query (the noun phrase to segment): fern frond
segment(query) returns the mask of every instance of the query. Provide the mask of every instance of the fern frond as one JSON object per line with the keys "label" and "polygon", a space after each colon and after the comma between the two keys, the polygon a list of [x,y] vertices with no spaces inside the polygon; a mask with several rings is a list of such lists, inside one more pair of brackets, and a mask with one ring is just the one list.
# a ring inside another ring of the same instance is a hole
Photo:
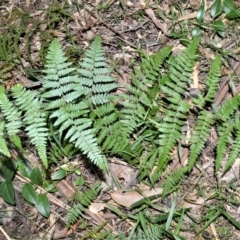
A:
{"label": "fern frond", "polygon": [[156,148],[154,149],[148,153],[146,157],[142,160],[139,171],[140,175],[139,174],[139,179],[142,180],[147,176],[150,176],[151,179],[150,173],[152,170],[154,166],[158,159],[158,156],[159,152],[158,148]]}
{"label": "fern frond", "polygon": [[70,67],[73,63],[67,62],[68,58],[64,56],[61,46],[57,39],[54,39],[51,43],[46,57],[46,61],[45,68],[43,71],[46,75],[44,77],[45,81],[43,83],[42,93],[42,97],[48,100],[48,104],[47,109],[54,109],[64,105],[66,103],[70,103],[85,93],[84,89],[81,89],[81,91],[73,91],[78,87],[79,80],[78,76],[74,74],[76,72],[76,68]]}
{"label": "fern frond", "polygon": [[1,85],[0,88],[0,107],[6,121],[5,127],[9,136],[14,135],[15,135],[19,132],[22,125],[21,116],[21,111],[20,111],[15,107],[13,103],[9,101],[8,97],[6,95],[3,87]]}
{"label": "fern frond", "polygon": [[[176,143],[177,139],[181,138],[182,134],[181,131],[184,124],[184,120],[185,120],[189,111],[190,107],[188,103],[182,100],[178,99],[169,98],[169,100],[173,103],[169,106],[169,110],[166,113],[166,115],[163,119],[163,123],[159,123],[158,125],[159,137],[159,143],[161,147],[160,146],[159,155],[158,166],[155,172],[157,174],[159,174],[166,166],[170,158],[170,154],[174,147]],[[154,177],[155,173],[153,176],[154,181],[156,181],[156,177]]]}
{"label": "fern frond", "polygon": [[0,120],[0,153],[1,153],[6,156],[8,157],[12,156],[11,155],[7,146],[6,139],[4,135],[4,122]]}
{"label": "fern frond", "polygon": [[153,181],[156,181],[158,177],[166,166],[170,158],[170,154],[172,150],[176,143],[177,139],[182,136],[181,131],[185,119],[187,118],[190,107],[188,103],[183,100],[183,96],[187,89],[191,81],[191,77],[195,63],[196,56],[196,52],[199,40],[200,39],[196,38],[183,53],[180,54],[170,62],[170,66],[169,71],[168,78],[166,78],[165,85],[161,86],[161,90],[168,96],[167,100],[170,104],[169,103],[168,109],[162,123],[157,123],[157,126],[159,134],[159,143],[160,147],[158,165],[152,177]]}
{"label": "fern frond", "polygon": [[220,77],[220,70],[221,66],[220,61],[220,56],[218,55],[217,54],[213,62],[210,70],[206,78],[205,82],[207,86],[207,92],[206,96],[201,98],[202,99],[193,99],[193,101],[196,105],[200,107],[204,107],[206,102],[208,102],[212,103],[212,102],[215,97],[218,86],[218,84]]}
{"label": "fern frond", "polygon": [[230,153],[225,167],[223,173],[224,174],[232,167],[238,156],[240,152],[240,122],[238,119],[234,127],[235,129],[235,138],[231,147]]}
{"label": "fern frond", "polygon": [[213,114],[207,111],[203,110],[204,111],[201,111],[196,125],[193,131],[192,137],[191,137],[190,141],[192,144],[190,148],[190,154],[188,163],[189,171],[191,170],[194,164],[204,145],[206,141],[209,134],[211,128],[214,122],[214,118]]}
{"label": "fern frond", "polygon": [[[152,85],[159,81],[161,77],[162,73],[161,72],[161,67],[164,61],[166,60],[170,53],[172,49],[172,47],[165,47],[155,54],[148,56],[147,55],[143,53],[142,61],[140,70],[136,69],[135,70],[135,74],[138,79],[141,79],[142,85],[142,87],[148,85]],[[134,79],[132,74],[132,78],[134,82]],[[140,88],[141,90],[141,86],[137,86]]]}
{"label": "fern frond", "polygon": [[155,240],[164,239],[164,231],[163,227],[155,224],[149,224],[144,230],[144,232],[141,228],[137,228],[136,232],[131,236],[127,239],[130,240],[134,240],[138,239],[145,240]]}
{"label": "fern frond", "polygon": [[112,71],[112,69],[107,67],[107,65],[105,62],[104,53],[103,49],[101,45],[101,38],[97,36],[87,51],[86,50],[85,56],[81,62],[79,62],[79,67],[77,70],[81,75],[79,84],[89,90],[85,94],[87,98],[90,98],[93,105],[101,105],[110,102],[110,98],[111,96],[110,92],[114,90],[118,87],[115,78],[109,75]]}
{"label": "fern frond", "polygon": [[208,91],[206,96],[205,97],[205,101],[212,102],[216,94],[217,88],[218,88],[218,84],[220,76],[220,69],[221,67],[220,56],[217,54],[213,62],[209,73],[207,76],[206,81],[205,81],[208,88]]}
{"label": "fern frond", "polygon": [[229,122],[225,122],[227,123],[223,123],[218,129],[218,137],[217,146],[216,157],[215,166],[216,172],[218,172],[221,166],[222,161],[227,149],[228,144],[232,136],[233,128],[233,123]]}
{"label": "fern frond", "polygon": [[159,81],[161,77],[161,66],[166,59],[169,55],[171,51],[171,47],[163,49],[157,53],[150,56],[149,57],[145,56],[142,61],[140,69],[136,68],[134,70],[134,74],[131,74],[132,84],[125,86],[128,91],[128,93],[121,96],[124,101],[120,101],[120,103],[123,107],[120,116],[121,121],[128,132],[129,136],[136,130],[147,123],[147,117],[154,112],[155,113],[157,112],[153,110],[158,105],[155,98],[159,91]]}
{"label": "fern frond", "polygon": [[217,116],[219,120],[224,121],[228,121],[230,116],[237,110],[240,104],[240,95],[239,95],[234,96],[234,97],[227,100],[223,103],[221,107],[217,112]]}
{"label": "fern frond", "polygon": [[47,116],[46,112],[42,110],[43,105],[40,98],[35,92],[26,90],[23,86],[19,85],[15,85],[12,89],[12,94],[15,100],[17,106],[23,113],[23,122],[25,125],[25,130],[26,130],[31,142],[36,148],[45,168],[48,168],[47,151],[46,147],[47,143],[48,131],[46,120]]}
{"label": "fern frond", "polygon": [[172,192],[176,191],[176,190],[180,184],[180,183],[184,177],[188,170],[188,167],[182,167],[176,170],[175,170],[167,175],[165,180],[162,186],[163,186],[163,192],[161,197],[164,199],[166,195]]}
{"label": "fern frond", "polygon": [[[102,154],[97,144],[97,140],[94,133],[94,129],[92,129],[92,123],[91,119],[84,117],[84,114],[89,111],[85,109],[85,105],[81,103],[78,106],[78,112],[75,105],[69,104],[52,113],[49,118],[56,118],[54,126],[59,126],[59,132],[61,133],[66,130],[67,130],[65,137],[65,139],[69,139],[69,141],[75,144],[75,147],[81,149],[82,152],[88,156],[91,161],[102,169],[106,170],[107,166],[105,157]],[[83,107],[83,109],[80,108]]]}
{"label": "fern frond", "polygon": [[101,188],[101,184],[97,183],[90,187],[90,189],[85,192],[80,196],[78,196],[76,200],[80,201],[79,202],[79,203],[75,205],[69,210],[68,209],[67,218],[67,225],[68,227],[80,218],[85,208],[89,206],[91,202],[95,199],[99,192]]}

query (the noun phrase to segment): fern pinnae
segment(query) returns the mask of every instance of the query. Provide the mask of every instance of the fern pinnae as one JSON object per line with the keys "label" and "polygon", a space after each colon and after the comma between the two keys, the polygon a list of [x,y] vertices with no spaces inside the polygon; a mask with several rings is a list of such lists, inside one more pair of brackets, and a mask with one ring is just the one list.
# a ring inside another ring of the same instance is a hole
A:
{"label": "fern pinnae", "polygon": [[25,124],[25,128],[29,137],[31,142],[36,148],[39,156],[42,161],[45,168],[48,168],[47,151],[46,145],[47,145],[48,130],[47,125],[47,113],[42,110],[43,106],[42,101],[36,92],[26,90],[23,86],[19,85],[15,85],[12,89],[12,94],[19,109],[23,111],[24,115],[23,116],[23,123]]}
{"label": "fern pinnae", "polygon": [[157,167],[152,176],[153,181],[156,181],[161,174],[162,171],[166,168],[167,164],[170,159],[170,154],[177,141],[182,135],[181,130],[185,120],[187,117],[190,109],[190,105],[184,100],[184,94],[187,90],[188,86],[191,81],[191,76],[195,62],[196,56],[196,52],[199,40],[200,39],[196,38],[183,53],[179,54],[175,59],[170,62],[170,65],[168,77],[165,82],[165,84],[160,89],[168,96],[167,100],[171,103],[169,105],[162,123],[157,124],[159,135],[159,157]]}
{"label": "fern pinnae", "polygon": [[202,110],[198,118],[197,123],[193,131],[192,136],[190,139],[190,141],[192,144],[190,148],[190,154],[188,162],[189,171],[191,170],[194,165],[195,162],[203,147],[210,132],[210,130],[214,122],[214,118],[213,114],[207,111],[203,110]]}
{"label": "fern pinnae", "polygon": [[4,132],[4,123],[1,119],[0,122],[0,153],[1,153],[6,156],[8,157],[12,156],[11,155],[8,148]]}
{"label": "fern pinnae", "polygon": [[212,102],[216,95],[216,92],[218,88],[218,84],[220,77],[220,71],[221,65],[220,60],[220,56],[217,54],[215,58],[212,63],[210,70],[206,78],[205,82],[207,86],[207,92],[206,96],[202,97],[202,95],[200,99],[193,99],[193,102],[199,107],[204,107],[206,103],[207,102],[212,103]]}
{"label": "fern pinnae", "polygon": [[92,185],[89,190],[88,190],[79,196],[77,198],[78,203],[71,208],[72,209],[68,210],[67,217],[67,225],[69,229],[70,225],[77,221],[81,216],[85,208],[88,207],[91,202],[95,199],[101,188],[101,184],[97,183],[93,185]]}
{"label": "fern pinnae", "polygon": [[227,149],[228,145],[229,142],[232,136],[233,127],[233,123],[228,122],[224,122],[219,128],[218,126],[218,136],[217,147],[216,156],[215,167],[216,173],[218,172],[221,166],[222,161]]}
{"label": "fern pinnae", "polygon": [[240,104],[240,95],[235,95],[235,96],[227,100],[223,103],[221,107],[217,112],[218,123],[219,122],[224,121],[228,121],[229,117],[237,110]]}
{"label": "fern pinnae", "polygon": [[175,170],[170,173],[168,173],[164,182],[162,186],[163,186],[163,192],[161,197],[164,199],[166,195],[172,192],[176,191],[176,190],[180,184],[180,183],[187,172],[188,171],[188,167],[182,167],[180,168]]}
{"label": "fern pinnae", "polygon": [[233,165],[237,158],[240,152],[240,122],[238,119],[237,121],[234,125],[235,131],[235,139],[233,140],[233,144],[232,144],[229,156],[225,167],[224,168],[223,174],[224,174],[229,170],[232,165],[233,167]]}
{"label": "fern pinnae", "polygon": [[70,67],[73,63],[67,62],[68,58],[64,56],[61,46],[57,39],[54,39],[50,45],[46,59],[45,69],[43,71],[45,74],[44,78],[45,80],[43,84],[42,93],[42,98],[46,99],[47,105],[47,109],[55,109],[60,107],[67,103],[73,102],[74,100],[78,98],[86,92],[82,91],[73,91],[73,89],[77,88],[79,80],[78,76],[75,74],[76,68]]}
{"label": "fern pinnae", "polygon": [[21,117],[21,113],[12,102],[10,102],[7,96],[3,87],[1,85],[0,87],[0,107],[4,116],[5,120],[5,127],[9,136],[15,135],[19,132],[22,125]]}

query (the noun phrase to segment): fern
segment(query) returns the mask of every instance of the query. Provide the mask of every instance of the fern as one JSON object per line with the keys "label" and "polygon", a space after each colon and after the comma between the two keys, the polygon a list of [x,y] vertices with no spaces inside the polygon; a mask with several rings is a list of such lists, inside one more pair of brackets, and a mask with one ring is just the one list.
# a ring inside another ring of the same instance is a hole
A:
{"label": "fern", "polygon": [[36,148],[40,158],[42,161],[45,168],[48,168],[47,152],[46,148],[48,135],[47,120],[46,121],[47,116],[46,112],[42,110],[43,105],[41,100],[37,94],[32,91],[28,91],[20,85],[15,85],[12,89],[12,94],[15,100],[16,105],[23,113],[23,124],[24,122],[26,132],[29,137],[31,142]]}
{"label": "fern", "polygon": [[68,227],[75,222],[81,217],[82,213],[86,207],[90,206],[89,205],[96,197],[101,188],[101,184],[97,184],[91,186],[89,190],[88,190],[80,196],[76,197],[79,202],[70,209],[67,214],[67,225]]}
{"label": "fern", "polygon": [[233,114],[235,113],[238,108],[240,104],[240,96],[237,95],[232,98],[225,101],[219,110],[216,115],[218,119],[217,118],[218,134],[217,148],[216,155],[216,162],[215,166],[216,172],[218,172],[221,166],[222,161],[227,149],[229,141],[231,138],[233,133],[235,121],[231,119]]}
{"label": "fern", "polygon": [[168,174],[163,184],[163,188],[162,199],[164,199],[166,195],[170,193],[175,191],[179,186],[181,182],[181,181],[187,172],[188,171],[188,167],[182,167]]}
{"label": "fern", "polygon": [[81,78],[76,74],[76,68],[70,67],[72,65],[65,56],[58,41],[55,39],[51,43],[47,57],[47,62],[45,66],[45,81],[43,85],[43,91],[42,96],[45,100],[48,106],[47,108],[52,111],[49,118],[54,119],[54,126],[59,127],[59,131],[61,135],[65,132],[65,139],[69,139],[69,141],[74,143],[76,148],[80,148],[83,153],[87,155],[90,160],[101,168],[106,170],[107,166],[106,159],[102,154],[97,143],[97,138],[95,137],[92,120],[89,117],[91,102],[87,95],[91,92],[88,87],[84,86],[84,83],[89,84],[90,81],[96,81],[96,76],[94,75],[97,69],[98,64],[92,65],[87,63],[90,61],[102,61],[96,53],[100,52],[95,43],[99,39],[94,42],[91,51],[86,53],[87,56],[84,61],[83,65],[86,67],[91,65],[91,69],[85,70],[77,70],[83,74],[84,73],[88,76],[95,77],[91,79]]}
{"label": "fern", "polygon": [[13,103],[9,101],[8,97],[6,95],[4,90],[2,86],[0,86],[0,106],[3,114],[4,114],[7,124],[6,122],[5,127],[9,136],[11,136],[16,134],[19,132],[22,125],[21,116],[22,113],[15,107]]}
{"label": "fern", "polygon": [[4,154],[5,156],[10,157],[11,155],[8,148],[5,138],[4,131],[4,122],[2,121],[0,121],[0,153]]}
{"label": "fern", "polygon": [[164,61],[169,55],[171,50],[172,49],[168,47],[163,49],[156,54],[149,57],[149,61],[147,60],[144,61],[139,69],[135,69],[135,74],[131,74],[132,82],[133,86],[127,84],[126,89],[128,90],[128,94],[123,95],[121,98],[125,100],[119,103],[124,107],[120,114],[121,121],[126,129],[129,136],[136,130],[143,127],[147,124],[147,117],[151,116],[152,110],[157,106],[156,97],[159,90],[160,68]]}
{"label": "fern", "polygon": [[145,230],[146,231],[144,231],[139,228],[137,230],[132,236],[127,239],[129,240],[134,240],[138,239],[145,240],[155,240],[164,239],[164,230],[161,226],[152,224],[148,226],[147,226]]}
{"label": "fern", "polygon": [[197,100],[193,99],[193,102],[199,107],[204,107],[206,103],[207,102],[212,103],[212,102],[215,97],[218,86],[219,79],[220,75],[220,69],[221,67],[219,54],[218,56],[217,54],[211,66],[211,68],[206,78],[205,82],[207,86],[207,93],[205,97],[202,97],[201,94]]}
{"label": "fern", "polygon": [[191,138],[190,141],[192,144],[190,148],[190,154],[188,163],[189,171],[191,170],[201,150],[202,150],[206,140],[207,140],[208,134],[209,136],[210,129],[214,122],[214,119],[213,114],[207,111],[204,110],[200,112],[197,123],[195,127]]}
{"label": "fern", "polygon": [[20,132],[20,128],[21,128],[23,124],[21,118],[21,116],[22,112],[18,110],[18,109],[8,98],[2,86],[0,86],[0,107],[4,116],[5,120],[5,124],[4,129],[6,129],[8,135],[13,144],[20,150],[23,151],[22,144],[21,146],[21,141],[18,135],[16,135]]}
{"label": "fern", "polygon": [[188,103],[183,100],[183,96],[187,89],[191,81],[191,76],[195,62],[196,49],[198,45],[199,40],[197,37],[189,46],[186,51],[177,56],[170,64],[169,72],[168,77],[164,80],[165,84],[160,88],[167,96],[168,105],[169,105],[162,122],[156,124],[158,129],[159,135],[159,156],[158,165],[152,177],[154,182],[158,179],[161,173],[165,168],[170,158],[170,154],[174,147],[176,143],[177,139],[182,137],[181,130],[185,120],[187,118],[190,107]]}
{"label": "fern", "polygon": [[237,158],[239,153],[240,153],[240,123],[239,118],[234,125],[234,129],[235,131],[234,136],[235,134],[235,139],[233,140],[233,144],[232,144],[229,156],[225,167],[223,173],[225,174],[230,168],[233,165]]}

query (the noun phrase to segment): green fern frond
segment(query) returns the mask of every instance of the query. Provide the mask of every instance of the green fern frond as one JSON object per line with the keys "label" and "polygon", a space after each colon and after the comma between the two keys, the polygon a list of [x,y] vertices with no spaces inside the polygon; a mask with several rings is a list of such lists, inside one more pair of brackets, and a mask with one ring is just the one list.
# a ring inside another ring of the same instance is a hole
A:
{"label": "green fern frond", "polygon": [[133,133],[137,129],[143,125],[147,123],[147,117],[154,112],[153,110],[157,104],[155,98],[159,91],[159,81],[161,77],[161,66],[166,59],[169,55],[171,51],[171,47],[163,49],[157,53],[152,55],[148,57],[143,58],[142,65],[141,63],[140,69],[136,68],[135,67],[134,74],[131,74],[132,84],[125,86],[128,92],[120,97],[125,100],[119,102],[123,107],[120,117],[122,123],[127,130],[129,135]]}
{"label": "green fern frond", "polygon": [[68,227],[80,218],[84,209],[88,207],[93,200],[95,199],[101,188],[101,184],[99,183],[97,183],[92,186],[91,186],[89,190],[88,190],[80,196],[78,196],[76,200],[80,202],[75,205],[69,210],[68,209],[67,218],[67,225]]}
{"label": "green fern frond", "polygon": [[209,73],[207,76],[206,81],[205,81],[208,88],[208,91],[206,96],[205,97],[205,101],[212,102],[216,94],[217,88],[218,88],[218,84],[220,77],[220,69],[221,67],[220,56],[217,54],[213,62]]}
{"label": "green fern frond", "polygon": [[[106,79],[102,80],[105,76],[98,73],[109,73],[110,69],[105,67],[103,52],[100,43],[101,43],[98,37],[93,43],[80,64],[83,69],[76,69],[69,66],[71,66],[64,54],[58,41],[55,38],[50,45],[45,68],[45,82],[43,85],[43,89],[42,96],[47,104],[47,109],[54,111],[50,114],[50,119],[54,119],[54,127],[59,127],[59,134],[65,134],[64,138],[75,144],[75,147],[80,149],[94,164],[105,170],[107,169],[107,165],[105,156],[103,156],[97,143],[97,139],[95,135],[95,131],[93,127],[93,123],[90,117],[90,111],[93,105],[101,103],[102,104],[110,101],[108,92],[113,90],[116,84],[113,84],[113,78],[106,76]],[[82,78],[76,75],[77,71],[82,74]],[[102,83],[107,81],[107,84],[99,84]]]}
{"label": "green fern frond", "polygon": [[[170,53],[172,49],[172,47],[165,47],[155,54],[148,56],[147,55],[143,53],[142,61],[140,70],[136,69],[135,70],[135,74],[139,80],[140,78],[141,80],[141,82],[144,83],[142,86],[156,84],[154,83],[159,82],[159,78],[160,79],[162,74],[161,71],[161,67],[164,61],[166,60]],[[134,80],[133,75],[132,78],[134,82]],[[140,88],[141,90],[141,86],[137,86]]]}
{"label": "green fern frond", "polygon": [[193,101],[196,105],[200,107],[204,107],[206,102],[208,102],[212,103],[212,102],[216,95],[217,87],[218,89],[218,84],[220,77],[220,70],[221,66],[220,61],[220,56],[218,55],[217,54],[213,62],[210,70],[206,78],[205,82],[207,86],[207,93],[205,97],[201,97],[200,99],[193,99]]}
{"label": "green fern frond", "polygon": [[11,155],[7,146],[6,139],[5,141],[4,126],[4,122],[0,120],[0,153],[1,153],[6,156],[8,157],[12,156]]}
{"label": "green fern frond", "polygon": [[110,98],[111,96],[110,92],[114,90],[118,87],[115,78],[109,75],[112,71],[112,69],[108,67],[105,61],[104,53],[103,49],[101,45],[101,38],[97,36],[91,45],[89,50],[87,50],[83,59],[79,64],[79,68],[77,70],[81,75],[79,83],[80,85],[88,90],[85,94],[87,98],[91,99],[92,105],[101,105],[110,102]]}
{"label": "green fern frond", "polygon": [[190,148],[190,153],[188,165],[189,169],[189,171],[191,170],[194,164],[204,145],[210,132],[210,130],[214,122],[214,118],[213,114],[207,111],[203,110],[204,111],[201,111],[196,125],[193,131],[192,137],[191,137],[190,141],[192,144]]}
{"label": "green fern frond", "polygon": [[218,172],[221,166],[222,161],[227,149],[228,144],[232,136],[233,128],[233,123],[229,122],[224,122],[218,129],[218,137],[217,146],[216,157],[216,161],[215,166],[216,172]]}
{"label": "green fern frond", "polygon": [[0,107],[6,121],[5,127],[9,136],[17,134],[19,132],[22,125],[21,116],[21,111],[20,111],[15,107],[13,103],[9,101],[8,97],[6,96],[4,88],[1,85],[0,87]]}
{"label": "green fern frond", "polygon": [[230,116],[237,110],[240,105],[240,95],[237,95],[227,100],[223,103],[221,107],[217,112],[217,116],[220,121],[228,121]]}
{"label": "green fern frond", "polygon": [[153,184],[153,182],[151,178],[150,173],[152,170],[154,166],[158,159],[158,156],[159,152],[158,148],[156,148],[154,149],[148,153],[146,157],[142,160],[139,171],[140,175],[139,176],[140,181],[141,179],[142,181],[145,177],[150,176],[150,179]]}
{"label": "green fern frond", "polygon": [[231,119],[236,111],[239,107],[240,103],[240,96],[238,95],[237,95],[232,98],[225,101],[219,110],[216,114],[217,119],[218,135],[217,147],[216,156],[216,162],[215,166],[216,172],[220,169],[222,161],[227,149],[229,141],[232,137],[235,123],[235,120]]}
{"label": "green fern frond", "polygon": [[187,172],[188,171],[188,167],[182,167],[176,170],[175,170],[167,175],[165,180],[162,186],[163,186],[163,192],[161,197],[164,199],[166,195],[172,192],[176,191],[176,190],[180,184],[180,183]]}
{"label": "green fern frond", "polygon": [[235,125],[234,123],[235,133],[235,139],[233,140],[233,144],[232,144],[229,156],[225,167],[223,173],[224,174],[232,167],[238,156],[240,152],[240,122],[238,119]]}
{"label": "green fern frond", "polygon": [[[158,124],[159,138],[159,143],[161,147],[159,153],[158,167],[157,168],[155,172],[159,174],[166,166],[170,158],[170,154],[174,147],[176,143],[177,139],[181,138],[182,136],[181,130],[190,108],[189,104],[186,102],[182,100],[178,99],[169,98],[167,99],[173,103],[169,106],[169,110],[166,112],[166,116],[163,118],[163,122]],[[156,180],[156,177],[153,176],[153,179]]]}
{"label": "green fern frond", "polygon": [[[64,105],[64,104],[73,102],[74,100],[78,98],[85,93],[84,89],[80,90],[78,85],[79,81],[78,76],[74,74],[76,69],[71,67],[72,63],[68,62],[68,58],[64,54],[61,48],[61,46],[57,39],[54,39],[50,45],[46,59],[45,70],[42,71],[46,74],[44,77],[45,81],[43,83],[42,93],[42,97],[48,100],[48,104],[47,109],[54,109]],[[74,89],[78,88],[77,91]]]}
{"label": "green fern frond", "polygon": [[160,147],[158,164],[157,168],[152,176],[153,181],[156,181],[159,176],[166,166],[170,158],[170,154],[174,147],[176,143],[177,139],[181,138],[182,134],[181,132],[184,122],[188,115],[190,107],[188,103],[183,100],[183,96],[187,90],[190,83],[194,65],[195,65],[196,53],[197,48],[199,40],[198,38],[195,38],[186,50],[171,61],[169,71],[168,77],[165,82],[165,85],[161,86],[161,90],[168,96],[167,101],[170,103],[167,110],[164,118],[161,123],[156,124],[158,129],[159,135],[159,143]]}
{"label": "green fern frond", "polygon": [[61,133],[65,130],[67,130],[65,137],[65,139],[69,139],[69,141],[75,144],[75,147],[81,149],[82,152],[88,156],[91,161],[102,169],[106,170],[107,166],[105,157],[102,154],[97,144],[97,140],[94,133],[94,129],[91,128],[93,122],[88,118],[84,118],[82,114],[85,113],[85,108],[81,110],[81,105],[85,106],[81,102],[78,106],[79,111],[76,111],[75,105],[69,104],[61,108],[53,113],[50,117],[56,119],[54,126],[59,126],[59,132]]}
{"label": "green fern frond", "polygon": [[46,147],[47,143],[48,132],[47,123],[47,116],[46,112],[42,110],[43,105],[40,98],[35,92],[27,90],[20,85],[15,85],[12,89],[12,94],[15,100],[17,108],[23,112],[23,122],[25,125],[25,130],[26,130],[31,142],[36,148],[39,156],[42,161],[45,168],[48,168],[47,151]]}

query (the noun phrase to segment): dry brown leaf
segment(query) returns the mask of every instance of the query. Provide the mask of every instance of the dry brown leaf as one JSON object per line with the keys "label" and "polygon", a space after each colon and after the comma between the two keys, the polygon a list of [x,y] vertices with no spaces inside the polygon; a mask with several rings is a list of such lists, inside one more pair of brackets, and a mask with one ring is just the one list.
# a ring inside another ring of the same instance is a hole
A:
{"label": "dry brown leaf", "polygon": [[89,207],[90,212],[94,213],[95,214],[96,214],[101,211],[105,208],[105,204],[103,203],[91,203]]}
{"label": "dry brown leaf", "polygon": [[143,189],[141,190],[143,194],[141,194],[138,192],[134,190],[132,191],[123,192],[122,190],[118,190],[110,194],[113,200],[120,205],[124,206],[129,208],[132,205],[137,202],[144,198],[144,196],[148,197],[157,196],[161,194],[163,190],[161,189],[163,188],[157,188],[153,189]]}

